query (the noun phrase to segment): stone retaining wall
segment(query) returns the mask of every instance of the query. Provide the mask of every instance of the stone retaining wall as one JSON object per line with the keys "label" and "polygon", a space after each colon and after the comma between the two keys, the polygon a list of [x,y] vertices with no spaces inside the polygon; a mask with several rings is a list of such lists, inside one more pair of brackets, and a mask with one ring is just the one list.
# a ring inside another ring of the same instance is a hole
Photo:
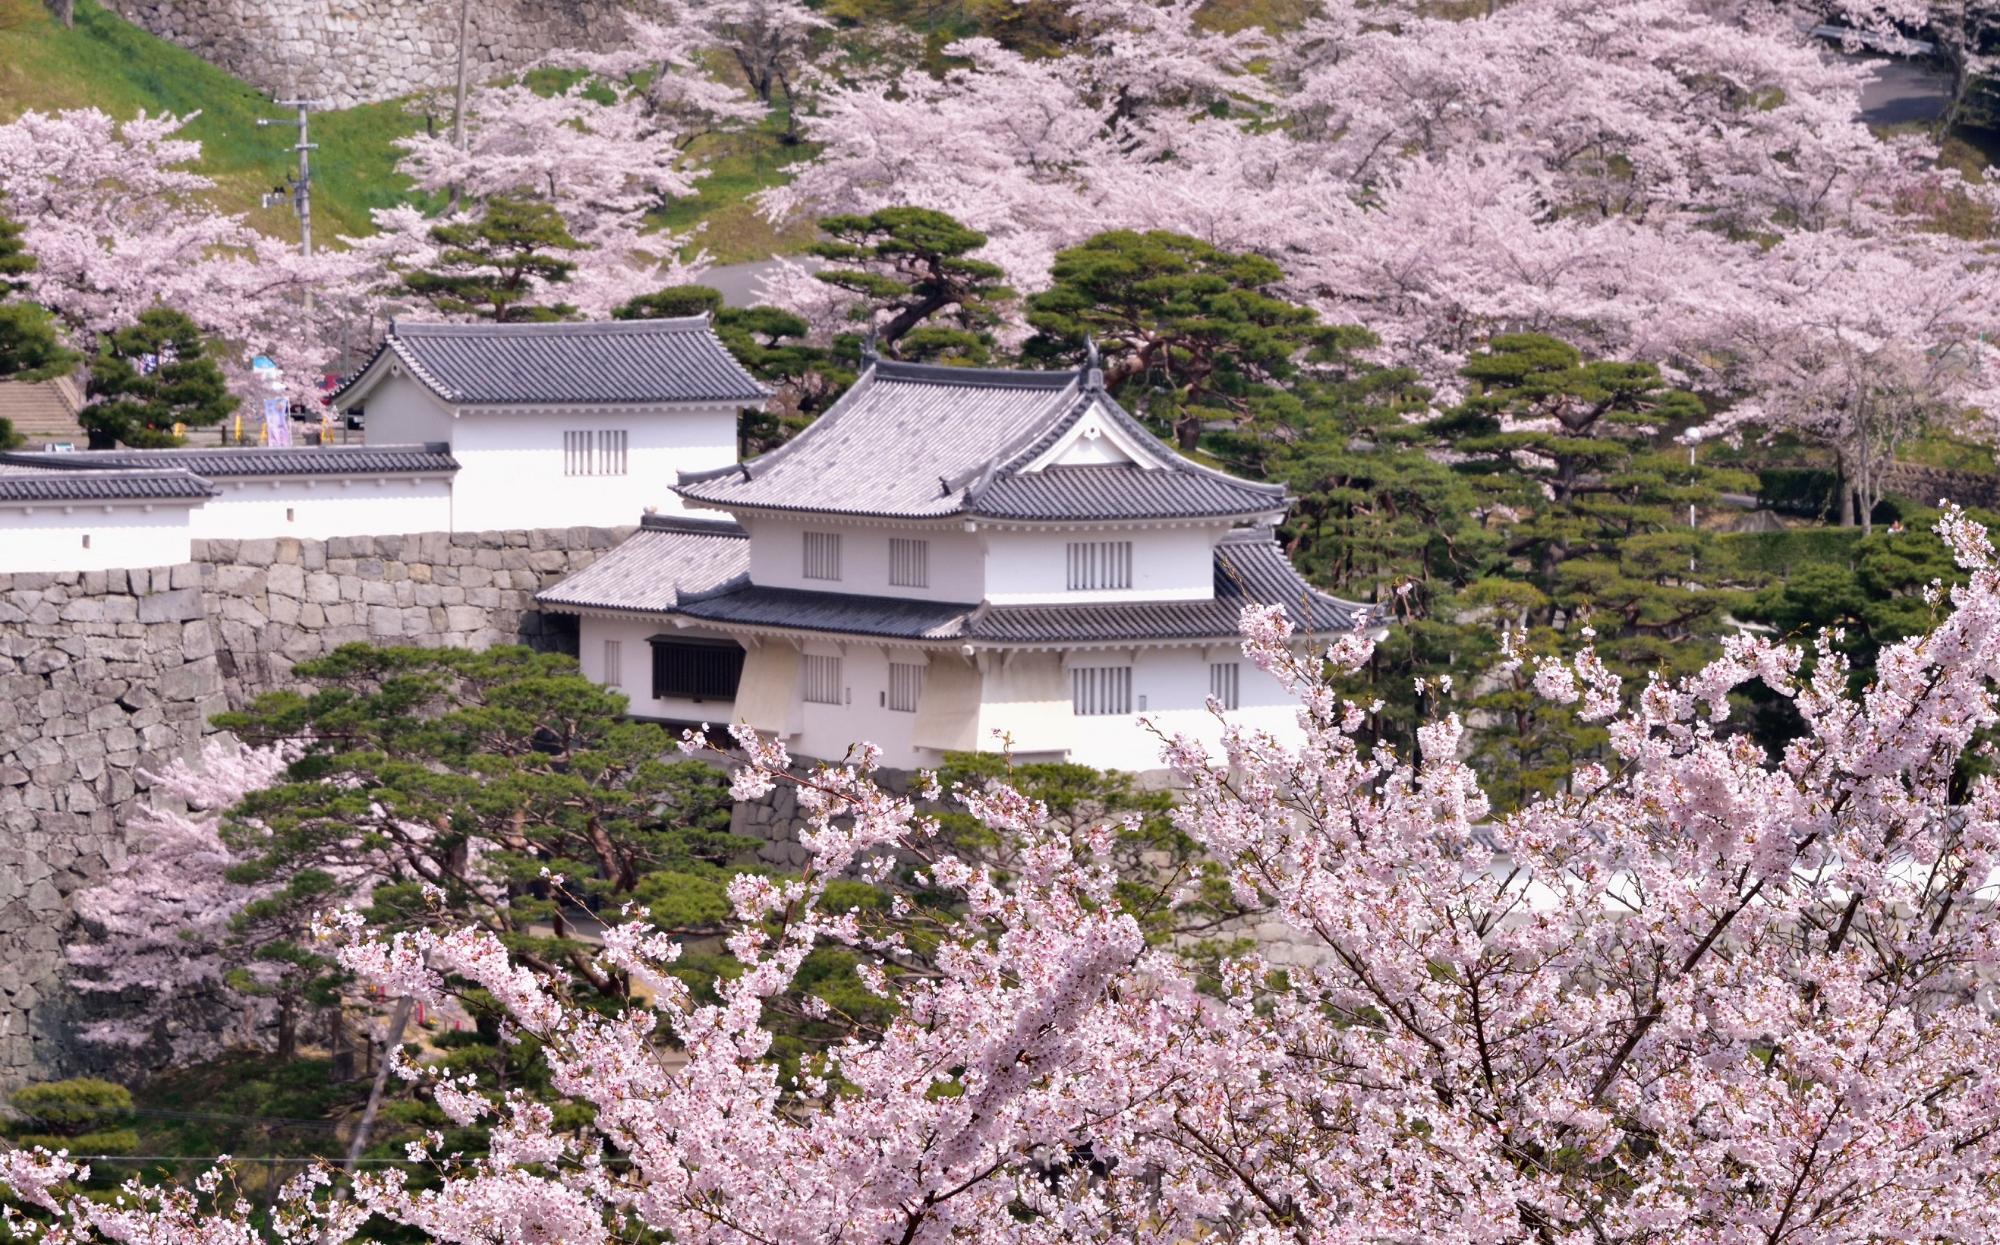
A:
{"label": "stone retaining wall", "polygon": [[1932,506],[1942,499],[1981,509],[2000,509],[2000,477],[1899,462],[1894,462],[1881,471],[1883,491],[1908,498],[1924,506]]}
{"label": "stone retaining wall", "polygon": [[58,979],[70,895],[124,857],[123,812],[146,785],[145,771],[196,747],[211,715],[288,684],[294,665],[352,641],[479,647],[515,642],[573,652],[571,620],[542,616],[533,605],[535,591],[588,564],[632,529],[577,529],[371,537],[196,542],[195,562],[172,567],[119,571],[0,574],[0,1087],[75,1066]]}
{"label": "stone retaining wall", "polygon": [[[146,31],[181,46],[275,96],[318,98],[338,108],[452,86],[456,81],[460,0],[110,0],[110,8]],[[478,0],[469,4],[469,80],[476,83],[522,70],[559,48],[610,49],[624,33],[623,12],[640,6],[619,0]]]}

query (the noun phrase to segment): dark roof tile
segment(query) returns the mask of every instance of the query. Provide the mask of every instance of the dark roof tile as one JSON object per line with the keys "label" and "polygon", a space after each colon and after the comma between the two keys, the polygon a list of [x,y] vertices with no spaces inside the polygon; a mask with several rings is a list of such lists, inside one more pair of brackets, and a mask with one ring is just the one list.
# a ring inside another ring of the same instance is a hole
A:
{"label": "dark roof tile", "polygon": [[538,595],[546,607],[677,615],[705,622],[923,641],[1040,644],[1230,639],[1238,635],[1242,607],[1253,603],[1283,607],[1303,632],[1326,634],[1349,631],[1367,619],[1368,608],[1313,590],[1297,573],[1267,529],[1252,529],[1233,534],[1218,545],[1215,558],[1215,596],[1212,600],[985,606],[755,586],[748,583],[748,542],[737,528],[717,529],[680,520],[651,524],[585,569]]}
{"label": "dark roof tile", "polygon": [[[747,463],[682,477],[678,491],[692,502],[724,509],[761,509],[906,518],[942,518],[961,515],[1032,521],[1070,521],[1255,515],[1280,511],[1286,506],[1283,487],[1243,481],[1194,463],[1163,445],[1079,371],[1046,372],[975,369],[878,361],[826,413],[786,445]],[[1100,412],[1142,459],[1137,464],[1023,469],[1091,411]]]}
{"label": "dark roof tile", "polygon": [[747,579],[749,543],[743,530],[735,524],[649,518],[639,530],[587,567],[543,591],[538,599],[546,605],[653,613],[673,612],[684,594],[691,596],[714,592],[726,584]]}
{"label": "dark roof tile", "polygon": [[12,463],[0,464],[0,501],[14,502],[55,503],[124,500],[203,500],[216,494],[214,487],[201,477],[181,469],[66,471]]}
{"label": "dark roof tile", "polygon": [[207,478],[369,474],[443,474],[457,471],[459,466],[445,443],[400,446],[260,447],[101,451],[0,453],[0,462],[65,471],[182,469]]}
{"label": "dark roof tile", "polygon": [[770,395],[735,359],[711,329],[707,316],[655,320],[534,324],[430,324],[393,321],[386,339],[366,366],[331,398],[338,403],[360,388],[387,354],[401,359],[418,379],[447,402],[470,405],[608,405],[720,401],[760,403]]}
{"label": "dark roof tile", "polygon": [[1039,520],[1096,520],[1130,518],[1180,518],[1255,515],[1284,510],[1284,489],[1213,474],[1148,469],[1132,465],[1090,465],[1086,466],[1051,466],[1036,472],[998,477],[979,488],[967,500],[966,511],[979,516]]}

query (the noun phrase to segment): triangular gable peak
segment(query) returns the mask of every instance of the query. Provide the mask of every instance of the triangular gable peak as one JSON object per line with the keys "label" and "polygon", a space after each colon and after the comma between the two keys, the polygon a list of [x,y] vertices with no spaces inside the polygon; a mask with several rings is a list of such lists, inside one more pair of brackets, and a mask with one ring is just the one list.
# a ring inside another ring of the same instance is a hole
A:
{"label": "triangular gable peak", "polygon": [[1055,442],[1015,468],[1018,473],[1035,473],[1050,467],[1129,465],[1152,470],[1171,469],[1146,437],[1127,420],[1121,419],[1100,394],[1082,410],[1071,425],[1058,436]]}
{"label": "triangular gable peak", "polygon": [[727,510],[787,511],[875,518],[1050,523],[1267,519],[1282,514],[1286,503],[1282,486],[1239,479],[1180,456],[1160,442],[1104,392],[1099,369],[1036,372],[874,361],[842,398],[797,437],[758,459],[728,468],[682,475],[676,491],[691,504]]}

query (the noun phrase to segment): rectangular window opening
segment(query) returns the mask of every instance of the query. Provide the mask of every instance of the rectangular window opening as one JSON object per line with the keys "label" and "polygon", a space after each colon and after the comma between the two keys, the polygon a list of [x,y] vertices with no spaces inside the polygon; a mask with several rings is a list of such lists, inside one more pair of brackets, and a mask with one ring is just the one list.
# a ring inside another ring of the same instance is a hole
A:
{"label": "rectangular window opening", "polygon": [[621,476],[628,473],[628,433],[623,430],[586,431],[567,431],[563,433],[565,475],[573,477],[598,476]]}
{"label": "rectangular window opening", "polygon": [[615,640],[604,640],[603,645],[603,683],[609,686],[618,686],[622,684],[622,642]]}
{"label": "rectangular window opening", "polygon": [[804,700],[809,703],[844,704],[842,669],[842,659],[838,656],[809,655],[804,656]]}
{"label": "rectangular window opening", "polygon": [[[652,638],[652,694],[655,699],[734,700],[743,669],[746,651],[733,641],[697,640],[663,636]],[[617,682],[616,673],[622,653],[613,652],[618,642],[607,640],[605,651],[607,682]]]}
{"label": "rectangular window opening", "polygon": [[925,668],[922,664],[890,662],[888,666],[888,687],[886,704],[891,711],[916,713],[921,695]]}
{"label": "rectangular window opening", "polygon": [[912,538],[891,538],[889,542],[889,583],[893,586],[928,588],[928,540]]}
{"label": "rectangular window opening", "polygon": [[1071,668],[1073,711],[1077,716],[1100,716],[1129,714],[1132,710],[1132,668],[1128,666],[1094,666]]}
{"label": "rectangular window opening", "polygon": [[1132,588],[1133,543],[1129,541],[1085,541],[1067,543],[1067,588],[1072,591],[1120,590]]}
{"label": "rectangular window opening", "polygon": [[1210,694],[1218,703],[1221,709],[1232,711],[1239,708],[1240,662],[1231,661],[1210,664]]}
{"label": "rectangular window opening", "polygon": [[816,532],[807,531],[804,536],[803,578],[836,581],[841,580],[841,537],[840,533]]}

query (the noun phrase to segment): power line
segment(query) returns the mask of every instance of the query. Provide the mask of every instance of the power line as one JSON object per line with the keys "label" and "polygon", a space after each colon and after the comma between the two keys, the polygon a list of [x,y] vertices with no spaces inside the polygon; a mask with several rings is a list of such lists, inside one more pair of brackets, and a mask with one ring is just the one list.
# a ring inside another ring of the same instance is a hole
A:
{"label": "power line", "polygon": [[[215,1163],[225,1161],[242,1164],[332,1164],[332,1160],[324,1156],[295,1157],[291,1156],[193,1155],[85,1155],[69,1154],[71,1160],[98,1162],[194,1162]],[[363,1158],[357,1161],[369,1164],[413,1164],[419,1161],[406,1158]]]}
{"label": "power line", "polygon": [[[294,1117],[268,1117],[227,1113],[195,1112],[145,1108],[103,1108],[94,1110],[93,1114],[101,1119],[116,1119],[132,1116],[152,1118],[231,1122],[249,1125],[266,1125],[336,1129],[340,1127],[340,1121]],[[71,1119],[40,1115],[15,1108],[16,1117],[46,1125],[70,1124]]]}

